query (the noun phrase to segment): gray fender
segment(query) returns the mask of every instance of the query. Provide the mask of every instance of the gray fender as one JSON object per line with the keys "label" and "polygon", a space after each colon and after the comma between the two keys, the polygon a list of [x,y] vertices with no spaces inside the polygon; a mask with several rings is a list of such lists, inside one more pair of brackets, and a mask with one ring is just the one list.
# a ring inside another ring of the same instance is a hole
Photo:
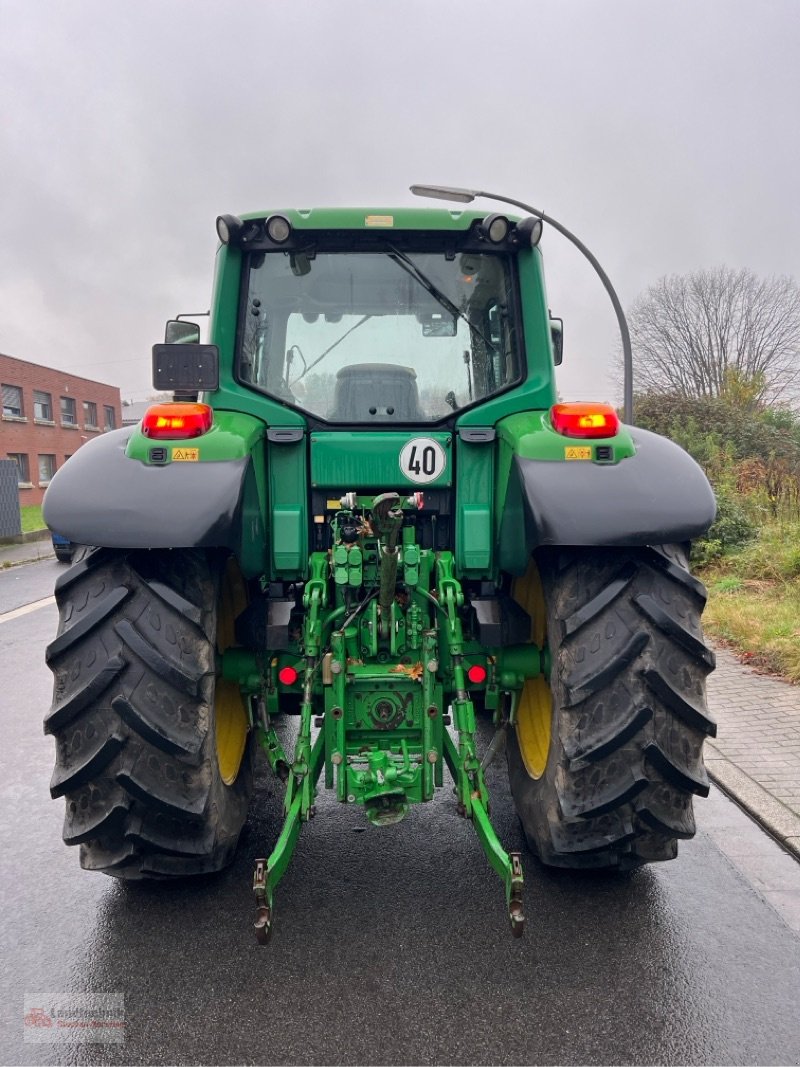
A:
{"label": "gray fender", "polygon": [[[502,568],[520,574],[534,548],[547,545],[598,546],[637,546],[688,541],[705,533],[715,519],[716,505],[713,492],[701,467],[682,449],[668,439],[639,428],[630,427],[637,454],[612,465],[589,462],[551,462],[514,457],[500,535],[500,561]],[[523,528],[525,544],[523,548],[520,535]]]}
{"label": "gray fender", "polygon": [[44,498],[43,516],[47,526],[79,544],[120,548],[161,548],[226,547],[236,552],[241,542],[241,515],[245,483],[252,476],[249,457],[207,463],[173,463],[151,467],[124,455],[133,428],[125,428],[102,435],[82,446],[54,476]]}

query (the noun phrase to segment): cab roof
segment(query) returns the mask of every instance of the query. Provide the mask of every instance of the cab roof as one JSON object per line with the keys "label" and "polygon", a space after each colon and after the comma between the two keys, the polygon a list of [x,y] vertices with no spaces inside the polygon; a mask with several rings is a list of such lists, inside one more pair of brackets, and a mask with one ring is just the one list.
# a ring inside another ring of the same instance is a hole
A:
{"label": "cab roof", "polygon": [[[409,230],[466,231],[476,221],[484,218],[491,212],[459,209],[405,207],[399,208],[350,207],[324,207],[305,209],[278,209],[244,214],[239,216],[243,221],[261,220],[276,215],[281,215],[288,219],[294,229],[335,230],[347,229],[360,230]],[[506,214],[510,221],[517,221],[518,216]]]}

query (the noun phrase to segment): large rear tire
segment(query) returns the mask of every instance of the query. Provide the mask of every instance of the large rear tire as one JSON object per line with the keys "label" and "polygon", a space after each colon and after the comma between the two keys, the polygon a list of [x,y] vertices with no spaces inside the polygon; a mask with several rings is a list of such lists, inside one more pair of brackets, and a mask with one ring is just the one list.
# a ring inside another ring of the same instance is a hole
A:
{"label": "large rear tire", "polygon": [[[677,856],[677,841],[694,836],[693,795],[707,796],[709,785],[702,758],[703,741],[717,732],[706,706],[705,681],[715,659],[703,640],[699,619],[707,597],[703,585],[689,573],[687,553],[683,545],[636,549],[559,549],[538,552],[525,579],[518,583],[517,599],[536,617],[535,603],[542,600],[551,665],[549,677],[529,681],[520,701],[517,726],[510,733],[507,758],[512,795],[529,845],[545,864],[558,867],[627,869]],[[541,645],[544,628],[531,638]]]}
{"label": "large rear tire", "polygon": [[233,620],[244,605],[242,584],[234,563],[196,551],[128,552],[92,548],[56,582],[56,596],[60,617],[57,637],[47,649],[47,662],[54,674],[54,699],[44,729],[56,737],[56,763],[50,794],[67,799],[63,838],[68,845],[79,845],[81,866],[126,879],[184,876],[218,871],[232,860],[247,811],[252,785],[252,756],[246,708],[238,688],[215,677],[216,654],[232,642]]}

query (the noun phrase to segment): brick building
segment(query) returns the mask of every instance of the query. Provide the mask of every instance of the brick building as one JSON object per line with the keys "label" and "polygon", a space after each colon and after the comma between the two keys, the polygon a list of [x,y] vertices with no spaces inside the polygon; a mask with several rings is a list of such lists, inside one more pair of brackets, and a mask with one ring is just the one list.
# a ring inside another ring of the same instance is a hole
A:
{"label": "brick building", "polygon": [[93,436],[122,426],[121,403],[119,388],[0,354],[0,384],[2,388],[2,414],[0,418],[0,458],[15,460],[19,469],[19,497],[21,506],[40,504],[51,477],[78,448]]}

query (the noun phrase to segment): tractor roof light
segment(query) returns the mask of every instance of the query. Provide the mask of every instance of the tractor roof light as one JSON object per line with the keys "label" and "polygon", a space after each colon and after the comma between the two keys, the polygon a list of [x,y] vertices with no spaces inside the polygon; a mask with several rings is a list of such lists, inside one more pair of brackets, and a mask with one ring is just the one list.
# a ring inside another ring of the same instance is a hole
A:
{"label": "tractor roof light", "polygon": [[196,438],[208,432],[213,424],[213,411],[208,405],[197,403],[179,403],[156,404],[147,410],[142,421],[142,434],[148,438],[158,440],[182,440]]}
{"label": "tractor roof light", "polygon": [[220,242],[225,245],[230,244],[236,244],[244,228],[244,224],[242,220],[235,216],[230,214],[225,214],[217,217],[216,224],[216,229]]}
{"label": "tractor roof light", "polygon": [[285,216],[279,215],[273,215],[268,218],[266,222],[266,231],[270,240],[275,243],[282,244],[286,242],[291,235],[292,229],[291,224]]}
{"label": "tractor roof light", "polygon": [[479,232],[483,238],[494,244],[499,244],[503,242],[508,235],[510,228],[510,224],[508,218],[501,214],[494,213],[487,216],[480,223],[478,228]]}
{"label": "tractor roof light", "polygon": [[580,402],[582,403],[562,403],[552,406],[550,414],[552,427],[561,435],[574,438],[607,438],[615,436],[619,432],[620,420],[614,408],[605,404]]}
{"label": "tractor roof light", "polygon": [[541,239],[543,231],[543,220],[530,216],[517,223],[512,235],[512,239],[516,245],[522,248],[533,248],[537,247]]}

